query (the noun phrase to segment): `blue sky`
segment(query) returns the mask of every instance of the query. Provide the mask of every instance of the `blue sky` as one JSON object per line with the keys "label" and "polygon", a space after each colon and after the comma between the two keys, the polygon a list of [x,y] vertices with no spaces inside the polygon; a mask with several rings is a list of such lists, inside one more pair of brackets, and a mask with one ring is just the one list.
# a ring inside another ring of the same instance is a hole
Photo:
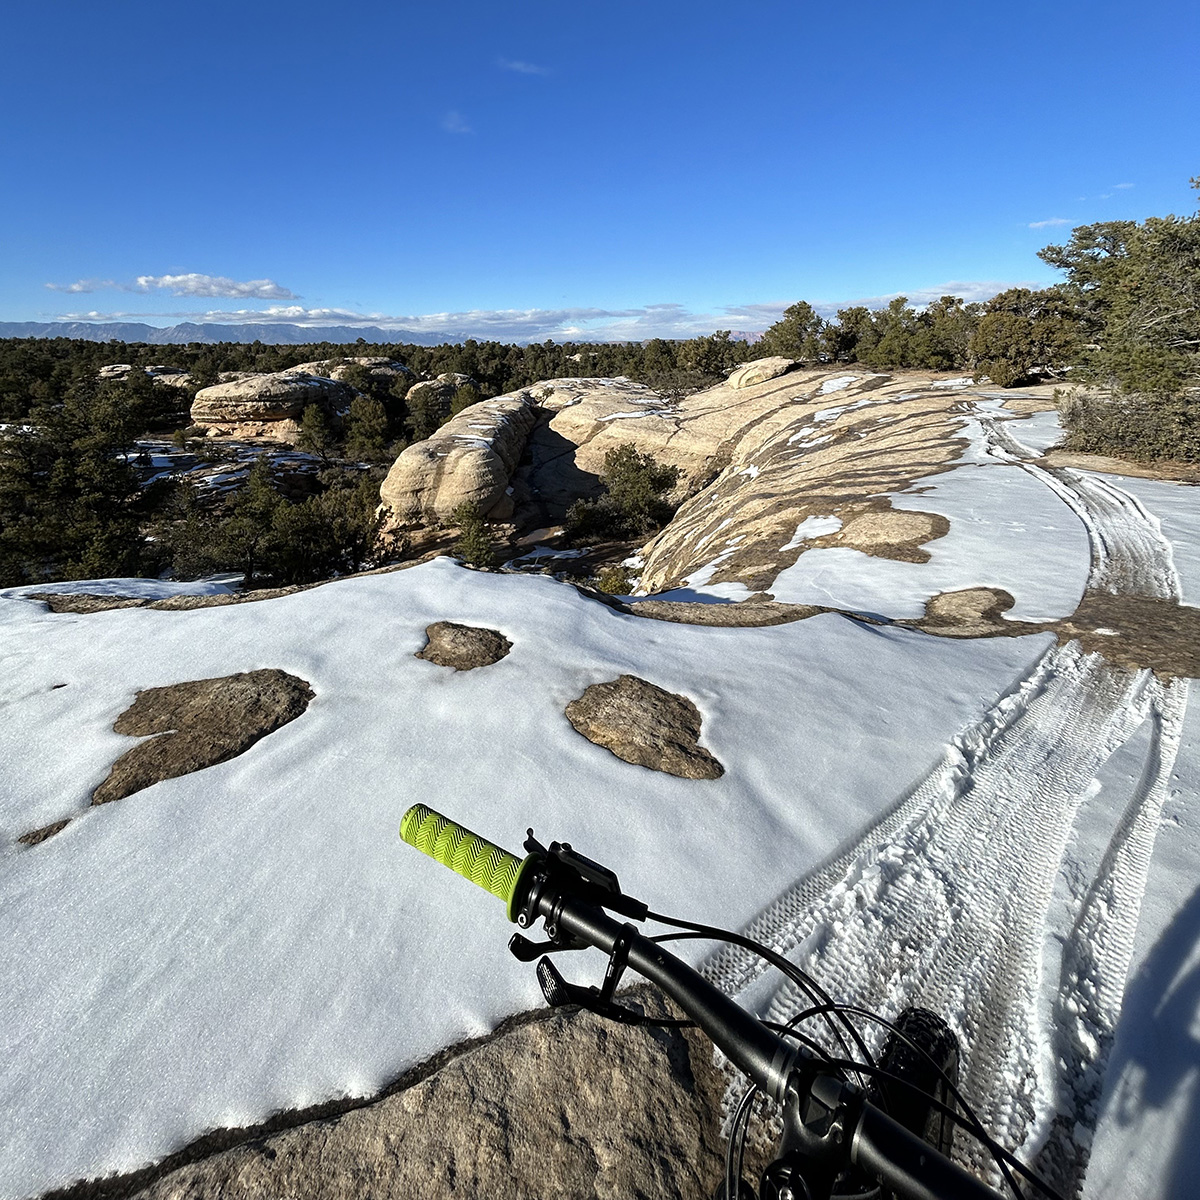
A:
{"label": "blue sky", "polygon": [[847,3],[675,0],[426,4],[249,0],[178,5],[127,0],[17,0],[5,10],[0,128],[0,320],[282,321],[462,330],[503,339],[683,335],[715,328],[762,329],[793,299],[835,304],[893,295],[988,294],[1004,284],[1053,280],[1034,252],[1083,222],[1194,210],[1188,177],[1200,173],[1200,5],[1100,0],[923,0]]}

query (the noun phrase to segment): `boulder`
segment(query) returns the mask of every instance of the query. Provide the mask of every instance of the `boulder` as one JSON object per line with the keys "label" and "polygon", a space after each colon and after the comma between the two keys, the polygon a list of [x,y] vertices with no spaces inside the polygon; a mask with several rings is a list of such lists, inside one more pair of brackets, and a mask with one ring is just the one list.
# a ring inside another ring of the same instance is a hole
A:
{"label": "boulder", "polygon": [[[141,368],[154,382],[180,388],[190,386],[193,377],[181,368],[162,364]],[[135,368],[130,364],[108,364],[99,369],[97,377],[102,380],[124,380]]]}
{"label": "boulder", "polygon": [[256,374],[204,388],[197,393],[191,408],[192,424],[207,427],[210,435],[263,438],[267,440],[294,441],[299,432],[299,423],[305,409],[311,404],[319,404],[335,420],[343,416],[357,392],[347,385],[327,378],[296,372],[279,372],[268,374]]}
{"label": "boulder", "polygon": [[308,683],[279,669],[262,669],[218,678],[189,681],[140,691],[133,704],[115,720],[114,732],[132,737],[149,738],[128,750],[116,761],[108,777],[94,790],[93,806],[118,800],[162,780],[181,776],[236,757],[262,738],[304,713],[314,693]]}
{"label": "boulder", "polygon": [[493,664],[507,655],[512,647],[511,641],[496,630],[463,625],[447,621],[440,621],[429,625],[426,630],[427,644],[414,656],[460,672]]}
{"label": "boulder", "polygon": [[567,705],[565,713],[572,726],[587,739],[609,750],[623,761],[689,779],[716,779],[725,773],[722,764],[708,751],[697,744],[701,728],[701,716],[695,705],[686,697],[669,692],[639,677],[626,674],[610,682],[592,685],[577,699]]}
{"label": "boulder", "polygon": [[739,390],[774,379],[790,370],[795,365],[795,360],[780,356],[772,356],[750,362],[735,370],[728,377],[727,382],[730,387]]}
{"label": "boulder", "polygon": [[478,383],[470,376],[460,373],[442,373],[432,380],[426,380],[413,384],[407,393],[406,402],[410,408],[427,405],[440,412],[442,416],[449,414],[454,395],[459,387],[468,386],[478,388]]}
{"label": "boulder", "polygon": [[512,502],[507,489],[537,416],[537,408],[528,391],[473,404],[446,423],[430,438],[406,448],[396,460],[379,490],[389,528],[449,520],[460,504],[474,502],[483,516],[503,520],[512,514]]}

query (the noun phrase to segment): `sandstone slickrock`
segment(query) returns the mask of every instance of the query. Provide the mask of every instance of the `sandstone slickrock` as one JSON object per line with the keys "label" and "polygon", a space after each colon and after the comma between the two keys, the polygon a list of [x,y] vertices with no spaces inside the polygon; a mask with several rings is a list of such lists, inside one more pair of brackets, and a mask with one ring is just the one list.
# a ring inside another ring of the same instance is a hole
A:
{"label": "sandstone slickrock", "polygon": [[308,683],[279,669],[262,669],[218,678],[190,681],[140,691],[132,705],[115,720],[114,732],[135,737],[156,736],[131,748],[116,761],[108,777],[93,791],[92,805],[117,801],[162,780],[177,777],[231,759],[304,712],[314,693]]}
{"label": "sandstone slickrock", "polygon": [[772,356],[753,361],[731,372],[727,379],[728,386],[738,390],[774,379],[783,374],[796,364],[795,360],[781,356]]}
{"label": "sandstone slickrock", "polygon": [[347,385],[324,377],[287,371],[268,374],[252,375],[203,388],[196,395],[191,408],[192,423],[208,428],[210,435],[292,442],[299,436],[299,423],[305,409],[311,404],[318,404],[335,420],[340,419],[357,393]]}
{"label": "sandstone slickrock", "polygon": [[17,839],[19,843],[27,845],[37,845],[59,833],[69,824],[70,819],[66,818],[51,823],[47,825],[24,834]]}
{"label": "sandstone slickrock", "polygon": [[475,503],[483,516],[502,521],[512,514],[512,500],[506,490],[538,414],[533,398],[525,391],[470,405],[440,428],[432,437],[409,447],[398,456],[379,490],[389,527],[450,519],[456,508],[466,502]]}
{"label": "sandstone slickrock", "polygon": [[440,374],[434,379],[419,382],[412,385],[407,394],[406,401],[410,408],[422,404],[431,403],[440,410],[443,415],[448,415],[454,394],[459,387],[467,386],[478,387],[477,383],[470,375],[452,372]]}
{"label": "sandstone slickrock", "polygon": [[370,375],[386,382],[399,378],[411,378],[412,372],[402,363],[384,356],[354,356],[341,359],[321,360],[299,364],[289,369],[290,372],[307,374],[344,381],[354,367],[365,368]]}
{"label": "sandstone slickrock", "polygon": [[427,644],[414,656],[461,672],[493,664],[507,655],[512,647],[511,641],[496,630],[459,624],[447,621],[431,623],[426,629]]}
{"label": "sandstone slickrock", "polygon": [[[445,1064],[374,1102],[264,1135],[173,1169],[143,1172],[144,1190],[123,1191],[142,1200],[389,1200],[400,1197],[440,1200],[486,1197],[498,1200],[698,1200],[713,1194],[723,1167],[719,1122],[724,1078],[713,1065],[711,1045],[693,1030],[653,1030],[618,1026],[583,1011],[556,1010],[442,1058]],[[619,997],[653,1016],[679,1016],[646,989]]]}
{"label": "sandstone slickrock", "polygon": [[[189,386],[192,382],[192,377],[181,368],[162,364],[141,368],[154,382],[181,388]],[[135,368],[130,364],[107,364],[98,370],[97,377],[102,380],[124,380]]]}
{"label": "sandstone slickrock", "polygon": [[665,690],[637,676],[623,674],[616,680],[589,686],[581,696],[567,705],[565,713],[572,726],[587,739],[609,750],[624,761],[688,779],[716,779],[724,773],[724,767],[711,753],[698,744],[702,716],[689,698]]}

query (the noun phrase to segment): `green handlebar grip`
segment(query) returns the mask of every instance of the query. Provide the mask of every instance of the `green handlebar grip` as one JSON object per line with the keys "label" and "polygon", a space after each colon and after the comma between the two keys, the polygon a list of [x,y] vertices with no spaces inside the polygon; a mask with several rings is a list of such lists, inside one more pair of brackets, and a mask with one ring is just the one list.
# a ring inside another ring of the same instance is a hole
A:
{"label": "green handlebar grip", "polygon": [[505,902],[510,920],[516,920],[514,900],[518,893],[517,885],[525,867],[535,856],[522,860],[423,804],[418,804],[409,808],[402,817],[399,836],[406,842]]}

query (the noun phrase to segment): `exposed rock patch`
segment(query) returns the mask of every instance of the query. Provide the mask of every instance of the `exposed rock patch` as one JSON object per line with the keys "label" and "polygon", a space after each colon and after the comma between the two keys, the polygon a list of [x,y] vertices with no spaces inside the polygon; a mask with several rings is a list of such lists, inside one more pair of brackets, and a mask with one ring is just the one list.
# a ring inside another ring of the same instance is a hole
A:
{"label": "exposed rock patch", "polygon": [[[81,1184],[58,1193],[62,1200],[111,1200],[136,1194],[140,1200],[266,1200],[277,1197],[342,1200],[395,1196],[437,1200],[487,1195],[505,1200],[577,1200],[581,1197],[642,1197],[646,1200],[691,1200],[712,1194],[724,1170],[719,1126],[724,1077],[714,1068],[711,1044],[694,1030],[655,1030],[618,1026],[582,1011],[558,1009],[519,1016],[489,1038],[445,1051],[371,1100],[336,1101],[305,1112],[281,1113],[264,1127],[215,1132],[161,1164],[132,1175]],[[655,1016],[681,1016],[645,987],[621,994],[621,1001]]]}
{"label": "exposed rock patch", "polygon": [[298,437],[303,411],[311,404],[318,404],[334,420],[340,419],[357,393],[346,384],[323,377],[290,371],[267,374],[257,374],[203,388],[196,395],[191,408],[191,420],[196,425],[206,427],[210,435],[292,442]]}
{"label": "exposed rock patch", "polygon": [[59,833],[69,824],[70,818],[59,820],[20,836],[17,840],[20,844],[37,845]]}
{"label": "exposed rock patch", "polygon": [[581,696],[567,705],[565,713],[572,726],[587,739],[607,749],[626,762],[689,779],[716,779],[725,773],[722,764],[708,751],[698,744],[701,727],[701,716],[695,705],[686,697],[669,692],[636,676],[625,674],[613,681],[589,686]]}
{"label": "exposed rock patch", "polygon": [[770,601],[748,601],[726,604],[649,599],[622,606],[623,610],[634,615],[674,623],[720,627],[762,627],[798,621],[829,610],[824,607],[781,603]]}
{"label": "exposed rock patch", "polygon": [[396,460],[380,488],[381,502],[387,512],[389,529],[432,521],[447,522],[462,503],[476,503],[481,514],[494,520],[504,520],[512,514],[513,504],[507,489],[537,416],[537,407],[527,391],[470,405],[445,424],[430,438],[406,448]]}
{"label": "exposed rock patch", "polygon": [[1099,653],[1115,664],[1132,669],[1151,669],[1162,678],[1200,677],[1200,608],[1180,604],[1172,600],[1094,592],[1087,592],[1073,616],[1055,624],[1060,642],[1078,639],[1086,651]]}
{"label": "exposed rock patch", "polygon": [[92,805],[119,800],[164,779],[178,777],[231,759],[305,711],[314,693],[307,682],[277,669],[263,669],[219,678],[191,681],[140,691],[132,705],[116,719],[114,732],[139,738],[160,735],[131,748],[116,761],[108,777],[93,792]]}
{"label": "exposed rock patch", "polygon": [[831,544],[844,545],[875,556],[913,562],[926,562],[931,555],[921,547],[923,543],[945,536],[950,530],[950,521],[940,514],[881,507],[867,510],[847,521],[839,531],[830,538]]}
{"label": "exposed rock patch", "polygon": [[426,646],[414,655],[419,658],[459,671],[465,671],[493,664],[506,656],[512,648],[512,642],[496,630],[463,625],[447,621],[439,621],[428,626],[426,632],[428,640]]}
{"label": "exposed rock patch", "polygon": [[727,379],[727,383],[730,387],[738,390],[771,380],[783,374],[796,365],[795,360],[780,356],[772,356],[750,362],[732,372]]}

